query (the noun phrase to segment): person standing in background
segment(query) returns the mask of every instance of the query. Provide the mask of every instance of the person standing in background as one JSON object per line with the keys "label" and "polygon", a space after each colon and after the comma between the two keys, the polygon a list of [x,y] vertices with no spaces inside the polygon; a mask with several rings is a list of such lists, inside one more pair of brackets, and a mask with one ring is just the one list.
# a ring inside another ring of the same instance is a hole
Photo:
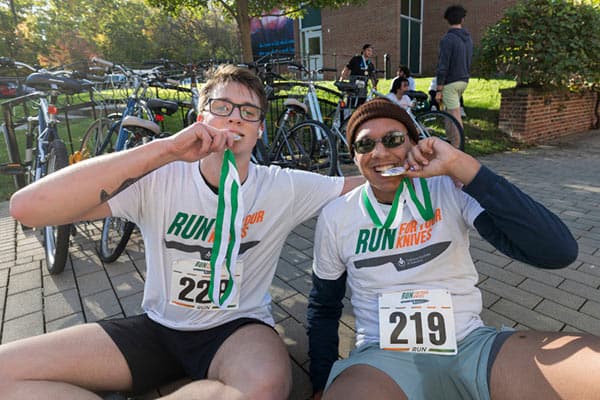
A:
{"label": "person standing in background", "polygon": [[462,119],[460,109],[460,98],[467,87],[470,74],[470,69],[473,51],[473,41],[468,31],[462,27],[466,13],[465,8],[459,5],[454,5],[447,8],[444,14],[444,18],[448,21],[450,28],[441,40],[440,44],[438,64],[436,72],[437,85],[436,94],[436,100],[438,103],[443,102],[447,112],[454,116],[462,126]]}

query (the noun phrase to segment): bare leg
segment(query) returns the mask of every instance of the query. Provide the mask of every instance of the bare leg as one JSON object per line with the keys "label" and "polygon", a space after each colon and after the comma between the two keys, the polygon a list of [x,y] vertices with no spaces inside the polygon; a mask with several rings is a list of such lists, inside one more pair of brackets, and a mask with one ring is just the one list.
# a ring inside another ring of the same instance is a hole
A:
{"label": "bare leg", "polygon": [[380,370],[371,366],[363,364],[358,364],[347,369],[339,375],[325,392],[323,396],[323,400],[339,399],[344,400],[361,399],[383,399],[406,400],[407,397],[399,386],[386,374]]}
{"label": "bare leg", "polygon": [[132,379],[126,361],[112,340],[98,324],[85,324],[50,333],[13,342],[0,346],[0,399],[99,399],[92,391],[125,391],[131,389]]}
{"label": "bare leg", "polygon": [[291,389],[291,368],[288,353],[282,341],[273,329],[259,324],[248,324],[238,330],[226,340],[217,352],[208,371],[208,379],[192,382],[164,398],[169,400],[180,399],[229,399],[287,399]]}
{"label": "bare leg", "polygon": [[491,398],[495,400],[504,399],[575,399],[579,400],[600,398],[600,380],[597,373],[600,369],[600,338],[589,335],[533,332],[525,331],[513,334],[503,345],[493,365],[490,386]]}
{"label": "bare leg", "polygon": [[458,109],[453,109],[451,110],[449,109],[445,111],[447,112],[453,116],[459,123],[460,125],[464,127],[462,120],[461,114],[460,112],[460,108],[456,108]]}

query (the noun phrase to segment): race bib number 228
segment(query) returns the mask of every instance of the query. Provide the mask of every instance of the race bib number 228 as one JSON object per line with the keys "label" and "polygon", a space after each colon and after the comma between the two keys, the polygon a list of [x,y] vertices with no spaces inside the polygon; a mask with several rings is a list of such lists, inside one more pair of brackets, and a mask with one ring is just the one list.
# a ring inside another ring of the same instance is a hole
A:
{"label": "race bib number 228", "polygon": [[[178,260],[173,265],[171,280],[170,303],[180,307],[210,310],[217,310],[220,308],[209,300],[210,273],[210,264],[208,261],[196,260]],[[229,278],[224,268],[220,283],[220,296],[225,291]],[[243,267],[238,261],[234,277],[234,283],[239,286]],[[227,307],[229,309],[237,309],[239,301],[239,289],[231,302]]]}

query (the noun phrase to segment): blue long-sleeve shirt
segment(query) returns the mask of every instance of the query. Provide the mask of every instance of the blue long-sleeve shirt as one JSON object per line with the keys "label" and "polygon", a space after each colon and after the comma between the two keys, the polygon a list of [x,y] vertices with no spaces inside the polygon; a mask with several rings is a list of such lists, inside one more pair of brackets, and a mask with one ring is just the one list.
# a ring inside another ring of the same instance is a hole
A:
{"label": "blue long-sleeve shirt", "polygon": [[[465,192],[478,201],[484,210],[474,219],[474,226],[482,237],[508,256],[537,267],[550,269],[566,267],[576,259],[578,252],[577,243],[566,226],[556,215],[503,178],[483,165],[471,183],[463,188]],[[313,287],[309,295],[308,316],[309,355],[311,359],[310,372],[314,392],[322,390],[325,386],[329,372],[333,364],[338,358],[339,339],[338,328],[343,306],[342,301],[345,294],[347,273],[334,280],[321,279],[313,273]]]}
{"label": "blue long-sleeve shirt", "polygon": [[441,40],[440,44],[438,64],[436,72],[437,85],[445,85],[453,82],[460,81],[469,82],[470,71],[473,49],[473,43],[469,32],[462,28],[451,28]]}

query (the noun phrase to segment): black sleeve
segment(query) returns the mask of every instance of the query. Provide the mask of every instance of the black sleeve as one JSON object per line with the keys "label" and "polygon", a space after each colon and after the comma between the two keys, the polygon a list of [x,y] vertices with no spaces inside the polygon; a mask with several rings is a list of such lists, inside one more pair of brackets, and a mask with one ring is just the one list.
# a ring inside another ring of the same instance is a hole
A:
{"label": "black sleeve", "polygon": [[312,277],[313,285],[309,297],[309,302],[307,312],[307,330],[309,342],[310,374],[314,392],[323,390],[333,363],[338,359],[339,349],[339,342],[338,329],[343,307],[342,301],[345,294],[347,272],[335,280],[320,279],[313,273]]}
{"label": "black sleeve", "polygon": [[570,231],[562,221],[556,215],[524,193],[504,178],[496,174],[483,165],[471,183],[463,188],[465,192],[475,198],[485,210],[474,221],[475,227],[482,237],[508,256],[531,265],[542,268],[561,268],[570,264],[577,258],[578,246]]}
{"label": "black sleeve", "polygon": [[357,57],[355,56],[353,56],[349,61],[346,67],[352,71],[356,68],[357,61]]}

